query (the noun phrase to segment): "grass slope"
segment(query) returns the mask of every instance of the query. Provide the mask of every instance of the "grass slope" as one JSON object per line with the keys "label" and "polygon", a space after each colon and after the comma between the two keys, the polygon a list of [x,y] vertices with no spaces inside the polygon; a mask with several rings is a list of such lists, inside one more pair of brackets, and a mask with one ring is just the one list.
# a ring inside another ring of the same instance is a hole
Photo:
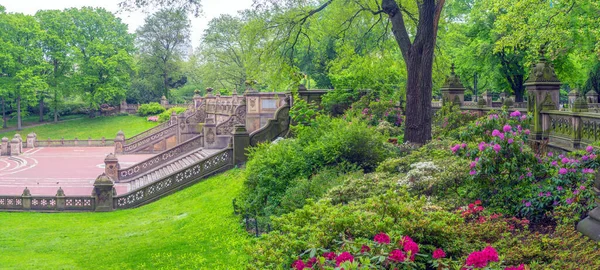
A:
{"label": "grass slope", "polygon": [[[18,132],[25,139],[27,134],[34,132],[37,134],[39,140],[45,140],[49,138],[57,140],[63,137],[66,139],[73,139],[76,137],[79,139],[86,139],[90,137],[93,139],[99,139],[103,137],[113,140],[119,130],[123,130],[127,138],[133,136],[139,133],[157,125],[157,122],[148,122],[145,117],[130,115],[128,116],[114,116],[108,117],[84,118],[53,124],[49,124],[41,126],[26,128]],[[11,139],[17,131],[8,132],[0,133],[0,137],[7,137]]]}
{"label": "grass slope", "polygon": [[250,238],[239,224],[237,217],[233,215],[232,200],[241,190],[244,177],[242,171],[236,169],[210,178],[151,204],[135,209],[104,213],[0,213],[0,268],[7,269],[243,269],[247,259],[243,247]]}

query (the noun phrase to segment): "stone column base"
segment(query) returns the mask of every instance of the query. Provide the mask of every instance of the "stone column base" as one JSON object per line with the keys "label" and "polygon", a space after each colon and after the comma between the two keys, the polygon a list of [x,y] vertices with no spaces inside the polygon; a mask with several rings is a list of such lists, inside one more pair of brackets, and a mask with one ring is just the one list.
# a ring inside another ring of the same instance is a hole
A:
{"label": "stone column base", "polygon": [[589,216],[582,220],[577,224],[577,230],[583,234],[596,241],[600,241],[600,206],[590,211]]}

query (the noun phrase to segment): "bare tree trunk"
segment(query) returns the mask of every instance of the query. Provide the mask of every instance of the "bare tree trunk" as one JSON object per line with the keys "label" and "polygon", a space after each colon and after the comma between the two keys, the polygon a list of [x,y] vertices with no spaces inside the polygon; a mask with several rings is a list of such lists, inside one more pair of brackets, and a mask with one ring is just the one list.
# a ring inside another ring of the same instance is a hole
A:
{"label": "bare tree trunk", "polygon": [[58,104],[57,95],[57,91],[55,88],[54,97],[54,121],[55,123],[58,122]]}
{"label": "bare tree trunk", "polygon": [[43,122],[44,120],[44,100],[43,96],[40,97],[39,106],[39,122]]}
{"label": "bare tree trunk", "polygon": [[21,107],[21,95],[17,96],[17,130],[22,130]]}
{"label": "bare tree trunk", "polygon": [[5,105],[5,99],[6,98],[2,97],[2,114],[3,124],[3,128],[7,128],[6,110]]}

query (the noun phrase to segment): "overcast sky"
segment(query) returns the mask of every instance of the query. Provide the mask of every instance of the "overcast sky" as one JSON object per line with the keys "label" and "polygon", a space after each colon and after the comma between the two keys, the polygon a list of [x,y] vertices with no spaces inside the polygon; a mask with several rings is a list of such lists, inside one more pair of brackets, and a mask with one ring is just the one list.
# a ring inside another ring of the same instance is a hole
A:
{"label": "overcast sky", "polygon": [[[6,7],[7,12],[18,12],[33,15],[39,10],[50,9],[57,9],[61,10],[67,8],[88,6],[97,7],[102,7],[114,13],[118,12],[118,3],[122,0],[28,0],[0,0],[0,5]],[[191,40],[194,48],[198,46],[200,41],[201,36],[209,21],[213,18],[223,14],[235,14],[240,10],[251,8],[252,0],[202,0],[203,10],[203,14],[196,18],[190,15],[192,23],[192,29]],[[123,22],[129,26],[129,32],[133,32],[144,23],[144,18],[148,15],[140,11],[138,12],[123,12],[116,14]]]}

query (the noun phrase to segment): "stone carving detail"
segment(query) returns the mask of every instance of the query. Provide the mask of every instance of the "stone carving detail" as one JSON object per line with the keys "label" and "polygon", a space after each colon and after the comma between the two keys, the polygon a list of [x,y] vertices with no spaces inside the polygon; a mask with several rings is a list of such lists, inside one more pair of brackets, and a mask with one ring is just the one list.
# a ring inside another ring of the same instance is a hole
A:
{"label": "stone carving detail", "polygon": [[169,127],[162,130],[153,134],[150,136],[129,145],[125,145],[124,150],[126,152],[130,152],[136,149],[145,147],[150,145],[160,140],[165,139],[176,134],[177,130],[176,131],[177,126],[169,126]]}
{"label": "stone carving detail", "polygon": [[550,115],[550,126],[549,131],[554,134],[570,136],[573,134],[573,126],[570,117],[563,117],[554,115]]}
{"label": "stone carving detail", "polygon": [[213,128],[208,128],[206,136],[206,142],[209,144],[213,144],[215,142],[216,136]]}
{"label": "stone carving detail", "polygon": [[237,106],[235,111],[233,115],[232,115],[225,121],[217,126],[217,135],[229,135],[233,132],[233,127],[238,124],[245,124],[246,110],[246,106],[244,105],[241,105]]}

